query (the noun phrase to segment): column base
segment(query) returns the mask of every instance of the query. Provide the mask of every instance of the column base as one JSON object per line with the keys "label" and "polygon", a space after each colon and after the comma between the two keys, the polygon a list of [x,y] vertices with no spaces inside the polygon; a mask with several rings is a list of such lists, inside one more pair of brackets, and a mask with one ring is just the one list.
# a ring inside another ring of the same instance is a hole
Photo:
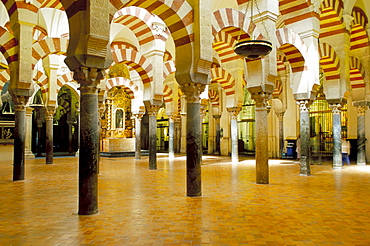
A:
{"label": "column base", "polygon": [[298,175],[303,176],[311,176],[310,172],[309,174],[307,173],[301,173]]}
{"label": "column base", "polygon": [[25,155],[25,159],[35,159],[35,155],[30,151],[26,151]]}
{"label": "column base", "polygon": [[333,169],[336,170],[341,170],[342,168],[342,166],[337,167],[339,166],[334,166]]}
{"label": "column base", "polygon": [[362,166],[368,165],[365,163],[357,163],[357,165]]}

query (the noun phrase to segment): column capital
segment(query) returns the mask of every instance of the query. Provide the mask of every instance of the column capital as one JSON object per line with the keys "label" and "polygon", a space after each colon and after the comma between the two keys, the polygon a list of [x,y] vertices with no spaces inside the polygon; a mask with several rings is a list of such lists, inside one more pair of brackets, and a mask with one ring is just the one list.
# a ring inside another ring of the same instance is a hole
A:
{"label": "column capital", "polygon": [[370,108],[367,106],[356,106],[357,115],[359,116],[363,116],[367,113],[365,112]]}
{"label": "column capital", "polygon": [[230,107],[232,108],[227,108],[228,113],[229,112],[231,120],[232,119],[237,119],[237,117],[241,109],[241,107]]}
{"label": "column capital", "polygon": [[283,116],[284,118],[285,111],[278,111],[280,112],[275,111],[275,113],[277,116],[279,121],[283,121]]}
{"label": "column capital", "polygon": [[15,105],[15,110],[25,110],[26,108],[26,106],[30,97],[21,95],[13,94],[12,95],[12,99]]}
{"label": "column capital", "polygon": [[298,106],[299,105],[300,112],[308,112],[310,108],[309,107],[312,103],[313,100],[309,99],[305,99],[301,100],[297,100],[296,102]]}
{"label": "column capital", "polygon": [[213,118],[218,119],[222,118],[221,117],[221,115],[213,115]]}
{"label": "column capital", "polygon": [[149,115],[152,116],[156,116],[160,108],[160,105],[156,105],[148,104],[147,106],[146,104],[146,109]]}
{"label": "column capital", "polygon": [[187,83],[189,84],[185,84],[180,87],[186,96],[186,99],[188,103],[199,103],[200,101],[200,95],[205,89],[205,84],[195,83]]}
{"label": "column capital", "polygon": [[73,78],[80,84],[80,89],[81,93],[94,93],[98,92],[98,85],[100,82],[100,80],[104,78],[104,73],[105,73],[103,69],[94,68],[90,67],[81,67],[75,70],[74,69],[74,74]]}
{"label": "column capital", "polygon": [[251,97],[256,103],[256,109],[254,110],[259,111],[264,110],[268,110],[267,105],[268,107],[268,101],[271,97],[272,94],[267,92],[259,91],[257,92],[251,92]]}
{"label": "column capital", "polygon": [[141,121],[144,114],[144,112],[139,112],[141,113],[137,113],[133,114],[135,118],[136,119],[140,121]]}
{"label": "column capital", "polygon": [[332,113],[335,114],[340,114],[340,109],[342,106],[342,104],[338,103],[334,103],[336,104],[329,104],[329,108],[333,109],[332,110]]}
{"label": "column capital", "polygon": [[51,109],[45,108],[45,114],[46,120],[52,120],[54,116],[56,110],[55,109]]}

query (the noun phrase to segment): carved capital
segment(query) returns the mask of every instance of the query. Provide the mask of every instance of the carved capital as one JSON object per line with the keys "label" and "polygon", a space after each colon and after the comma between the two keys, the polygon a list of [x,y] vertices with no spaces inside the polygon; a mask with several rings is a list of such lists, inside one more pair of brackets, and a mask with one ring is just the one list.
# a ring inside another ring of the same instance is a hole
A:
{"label": "carved capital", "polygon": [[356,107],[357,115],[360,116],[365,116],[366,112],[369,108],[368,106],[358,106]]}
{"label": "carved capital", "polygon": [[343,106],[339,103],[337,104],[330,104],[329,107],[330,108],[332,109],[332,113],[335,114],[340,114],[340,108]]}
{"label": "carved capital", "polygon": [[237,117],[241,109],[240,107],[234,107],[230,108],[227,108],[228,113],[229,111],[230,119],[237,119]]}
{"label": "carved capital", "polygon": [[135,119],[139,120],[140,121],[141,121],[144,114],[145,113],[138,113],[134,114]]}
{"label": "carved capital", "polygon": [[16,111],[19,110],[21,111],[26,109],[26,104],[27,104],[30,97],[26,96],[16,95],[17,94],[12,94],[12,99],[15,105],[15,109]]}
{"label": "carved capital", "polygon": [[96,68],[82,67],[80,67],[74,71],[74,78],[80,85],[80,89],[81,93],[97,93],[98,91],[98,85],[100,81],[100,80],[104,78],[104,70]]}
{"label": "carved capital", "polygon": [[200,101],[200,94],[204,91],[205,87],[205,84],[191,83],[187,84],[185,84],[181,86],[181,90],[185,93],[187,102],[190,103],[199,103]]}
{"label": "carved capital", "polygon": [[146,107],[147,113],[148,111],[149,116],[156,116],[160,108],[160,105],[147,105]]}
{"label": "carved capital", "polygon": [[251,97],[256,103],[256,109],[254,110],[259,111],[264,110],[268,110],[267,105],[268,107],[268,101],[271,97],[271,93],[261,92],[253,92],[252,94],[251,92]]}
{"label": "carved capital", "polygon": [[299,105],[300,112],[308,112],[310,108],[308,107],[312,104],[312,100],[297,100],[297,105]]}
{"label": "carved capital", "polygon": [[283,116],[284,118],[285,111],[276,112],[275,110],[275,112],[277,116],[279,121],[283,121]]}
{"label": "carved capital", "polygon": [[46,109],[45,107],[45,114],[46,120],[53,120],[54,115],[56,111],[55,109]]}

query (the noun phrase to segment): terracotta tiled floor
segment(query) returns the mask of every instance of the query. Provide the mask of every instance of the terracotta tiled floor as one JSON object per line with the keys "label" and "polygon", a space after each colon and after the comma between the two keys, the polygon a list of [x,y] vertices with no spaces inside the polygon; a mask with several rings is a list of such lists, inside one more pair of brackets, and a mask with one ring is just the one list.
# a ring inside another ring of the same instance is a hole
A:
{"label": "terracotta tiled floor", "polygon": [[179,155],[171,162],[166,156],[158,155],[158,170],[148,171],[148,156],[138,161],[131,158],[102,158],[99,182],[99,214],[91,216],[77,216],[77,158],[55,158],[55,165],[44,165],[46,159],[26,160],[26,181],[12,182],[12,161],[0,161],[0,245],[203,245],[370,245],[370,166],[344,166],[344,170],[333,170],[329,164],[311,166],[312,176],[299,176],[299,164],[292,161],[270,160],[270,185],[255,185],[254,160],[242,160],[238,163],[231,164],[228,157],[219,157],[203,156],[202,176],[203,196],[196,198],[185,197],[185,157]]}

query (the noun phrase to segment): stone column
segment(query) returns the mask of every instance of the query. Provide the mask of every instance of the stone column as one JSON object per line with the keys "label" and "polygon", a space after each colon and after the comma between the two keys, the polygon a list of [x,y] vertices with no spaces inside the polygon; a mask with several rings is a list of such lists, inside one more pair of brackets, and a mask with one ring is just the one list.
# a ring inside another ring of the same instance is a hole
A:
{"label": "stone column", "polygon": [[15,116],[14,139],[14,159],[13,168],[13,181],[21,180],[25,180],[25,170],[24,166],[25,154],[25,149],[26,127],[26,105],[29,97],[21,96],[17,95],[13,95],[13,101],[15,104]]}
{"label": "stone column", "polygon": [[365,147],[366,143],[365,126],[365,120],[366,110],[368,110],[368,106],[358,106],[356,107],[358,120],[357,121],[357,165],[366,165],[366,152]]}
{"label": "stone column", "polygon": [[175,130],[174,147],[174,152],[176,153],[180,153],[181,141],[181,115],[177,115],[177,117],[175,119]]}
{"label": "stone column", "polygon": [[98,85],[103,76],[103,70],[94,68],[82,67],[74,71],[74,78],[80,85],[80,146],[79,169],[79,215],[90,215],[98,212],[98,177],[99,155],[99,134],[98,123],[99,119],[98,106]]}
{"label": "stone column", "polygon": [[220,133],[221,133],[220,125],[220,121],[221,115],[213,115],[214,119],[215,119],[216,137],[216,146],[215,150],[216,148],[215,154],[220,155],[220,141],[221,137]]}
{"label": "stone column", "polygon": [[270,96],[269,93],[260,92],[258,93],[251,93],[252,99],[254,99],[256,103],[255,110],[256,139],[256,184],[269,184],[269,167],[268,160],[269,162],[268,151],[268,126],[267,117],[268,113],[267,102]]}
{"label": "stone column", "polygon": [[73,138],[72,129],[74,122],[70,120],[67,121],[68,127],[68,151],[71,156],[73,152]]}
{"label": "stone column", "polygon": [[187,196],[191,197],[200,196],[202,195],[201,182],[201,139],[201,133],[200,100],[200,94],[205,88],[205,84],[189,83],[181,87],[182,91],[185,93],[187,102],[186,127],[186,149],[187,181]]}
{"label": "stone column", "polygon": [[26,110],[26,129],[25,148],[25,159],[35,159],[35,155],[33,154],[31,149],[32,145],[32,113],[34,109],[30,107],[27,107]]}
{"label": "stone column", "polygon": [[286,111],[279,111],[281,112],[276,112],[277,118],[278,116],[279,126],[279,146],[280,158],[282,158],[282,154],[284,150],[284,124],[283,120],[285,112]]}
{"label": "stone column", "polygon": [[231,137],[231,151],[232,162],[238,162],[238,132],[237,117],[239,113],[241,108],[239,107],[233,107],[231,108],[227,108],[228,113],[229,111],[230,117]]}
{"label": "stone column", "polygon": [[332,119],[333,125],[333,130],[332,128],[333,134],[333,169],[342,169],[342,156],[341,149],[342,145],[341,140],[342,142],[341,131],[341,116],[340,111],[341,105],[342,104],[339,103],[335,104],[331,104],[328,106],[332,109],[332,113],[333,121]]}
{"label": "stone column", "polygon": [[138,113],[140,114],[134,114],[135,118],[135,159],[141,159],[141,124],[142,118],[144,114],[142,113]]}
{"label": "stone column", "polygon": [[46,146],[45,150],[46,158],[46,164],[53,164],[53,118],[55,113],[55,109],[53,108],[51,109],[45,108],[46,124]]}
{"label": "stone column", "polygon": [[159,105],[155,105],[149,104],[151,105],[146,105],[146,111],[148,112],[149,116],[149,170],[156,170],[157,168],[156,158],[157,150],[156,140],[157,140],[156,132],[157,126],[157,121],[156,117],[159,109],[160,107]]}
{"label": "stone column", "polygon": [[311,100],[298,100],[297,103],[299,105],[300,113],[300,156],[301,154],[300,163],[300,175],[306,176],[311,175],[310,168],[310,124],[309,111],[309,107],[311,103]]}
{"label": "stone column", "polygon": [[175,131],[175,115],[169,115],[169,157],[172,158],[174,157],[174,149]]}

